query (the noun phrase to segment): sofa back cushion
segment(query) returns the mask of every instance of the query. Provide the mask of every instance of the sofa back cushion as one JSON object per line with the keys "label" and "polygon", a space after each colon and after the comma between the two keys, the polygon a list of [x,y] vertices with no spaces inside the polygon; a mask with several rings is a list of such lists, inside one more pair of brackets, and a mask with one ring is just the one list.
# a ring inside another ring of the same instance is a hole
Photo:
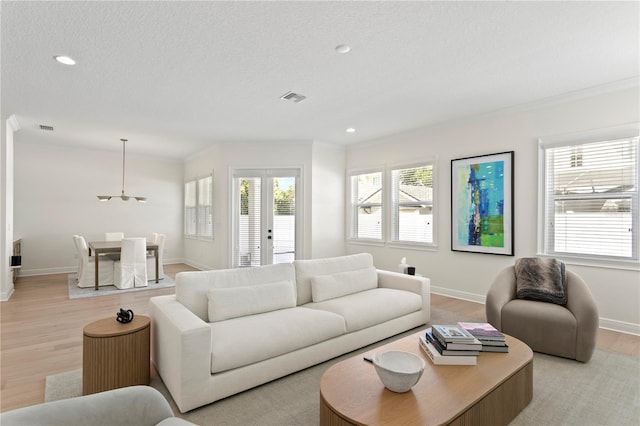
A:
{"label": "sofa back cushion", "polygon": [[[359,254],[330,258],[306,260],[297,260],[293,262],[295,269],[297,292],[297,304],[302,305],[313,301],[312,292],[312,278],[318,276],[337,274],[345,272],[354,271],[370,268],[374,268],[372,255],[368,253]],[[377,287],[377,276],[375,286]]]}
{"label": "sofa back cushion", "polygon": [[[209,322],[208,310],[209,300],[208,295],[210,290],[218,288],[225,288],[244,287],[283,281],[295,283],[295,271],[292,264],[278,264],[247,268],[241,268],[220,270],[183,272],[176,274],[176,299],[205,322]],[[292,284],[294,291],[296,286]]]}
{"label": "sofa back cushion", "polygon": [[324,275],[316,275],[311,278],[312,290],[312,298],[313,302],[320,302],[367,290],[377,288],[377,272],[374,266],[356,270]]}
{"label": "sofa back cushion", "polygon": [[209,322],[216,322],[238,317],[247,316],[282,309],[296,307],[296,295],[294,283],[288,279],[280,281],[249,286],[214,288],[208,291],[208,316]]}

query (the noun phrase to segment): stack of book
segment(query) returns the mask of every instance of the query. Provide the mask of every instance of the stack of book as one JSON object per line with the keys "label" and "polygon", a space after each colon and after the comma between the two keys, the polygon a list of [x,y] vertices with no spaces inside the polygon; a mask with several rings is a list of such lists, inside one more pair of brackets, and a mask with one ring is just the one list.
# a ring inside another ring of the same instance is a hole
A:
{"label": "stack of book", "polygon": [[420,343],[422,348],[435,365],[477,365],[477,357],[482,347],[482,343],[472,335],[459,325],[434,325],[422,336],[420,336]]}
{"label": "stack of book", "polygon": [[497,352],[508,353],[508,347],[504,335],[489,323],[463,322],[459,322],[458,324],[481,342],[482,346],[481,351],[486,352]]}

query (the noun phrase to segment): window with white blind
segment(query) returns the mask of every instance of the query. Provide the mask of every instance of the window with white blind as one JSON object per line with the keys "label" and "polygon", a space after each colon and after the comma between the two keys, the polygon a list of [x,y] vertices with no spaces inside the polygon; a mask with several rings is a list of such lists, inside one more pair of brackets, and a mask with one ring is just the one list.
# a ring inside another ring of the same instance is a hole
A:
{"label": "window with white blind", "polygon": [[213,175],[208,176],[189,181],[185,183],[184,218],[185,222],[184,229],[185,236],[201,238],[213,238]]}
{"label": "window with white blind", "polygon": [[350,193],[351,197],[350,230],[350,238],[362,240],[382,241],[383,205],[383,196],[382,171],[373,171],[364,173],[350,175]]}
{"label": "window with white blind", "polygon": [[639,137],[636,129],[615,129],[577,137],[573,140],[566,138],[552,139],[540,142],[542,217],[542,253],[555,256],[573,256],[606,260],[638,261],[639,257],[638,219],[639,215],[638,187],[639,181],[638,170],[639,166],[638,153]]}
{"label": "window with white blind", "polygon": [[396,168],[391,170],[391,207],[392,211],[391,218],[391,242],[433,244],[433,164],[429,163],[407,168]]}
{"label": "window with white blind", "polygon": [[184,232],[185,236],[196,236],[197,217],[196,204],[196,181],[185,182],[184,201]]}

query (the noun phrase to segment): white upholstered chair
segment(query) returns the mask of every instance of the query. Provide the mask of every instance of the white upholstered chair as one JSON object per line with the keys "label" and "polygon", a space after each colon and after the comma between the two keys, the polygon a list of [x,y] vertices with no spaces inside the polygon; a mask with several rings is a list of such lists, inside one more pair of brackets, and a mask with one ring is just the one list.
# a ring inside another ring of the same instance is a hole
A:
{"label": "white upholstered chair", "polygon": [[121,241],[124,237],[124,233],[122,232],[105,232],[104,237],[104,241]]}
{"label": "white upholstered chair", "polygon": [[137,287],[143,287],[148,285],[147,280],[146,243],[146,238],[123,238],[120,260],[114,262],[114,284],[117,288],[122,289]]}
{"label": "white upholstered chair", "polygon": [[[95,287],[95,257],[88,254],[88,247],[84,237],[77,235],[73,236],[79,259],[78,278],[78,287]],[[99,286],[114,285],[114,262],[106,256],[101,256],[99,262]]]}
{"label": "white upholstered chair", "polygon": [[[159,279],[164,279],[163,262],[163,255],[165,240],[165,234],[161,234],[153,233],[155,240],[152,239],[151,241],[158,245],[158,271]],[[147,267],[148,279],[151,281],[155,281],[155,254],[151,252],[147,254]]]}

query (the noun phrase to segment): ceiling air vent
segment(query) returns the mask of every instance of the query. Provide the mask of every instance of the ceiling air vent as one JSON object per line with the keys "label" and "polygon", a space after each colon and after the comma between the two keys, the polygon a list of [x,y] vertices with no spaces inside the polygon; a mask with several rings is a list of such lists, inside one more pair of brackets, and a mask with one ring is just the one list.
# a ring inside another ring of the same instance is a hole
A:
{"label": "ceiling air vent", "polygon": [[45,125],[40,124],[39,127],[42,130],[48,131],[52,131],[54,130],[53,126]]}
{"label": "ceiling air vent", "polygon": [[292,101],[296,103],[300,102],[305,99],[306,99],[306,96],[292,92],[288,92],[279,98],[282,98],[280,99],[288,100]]}

